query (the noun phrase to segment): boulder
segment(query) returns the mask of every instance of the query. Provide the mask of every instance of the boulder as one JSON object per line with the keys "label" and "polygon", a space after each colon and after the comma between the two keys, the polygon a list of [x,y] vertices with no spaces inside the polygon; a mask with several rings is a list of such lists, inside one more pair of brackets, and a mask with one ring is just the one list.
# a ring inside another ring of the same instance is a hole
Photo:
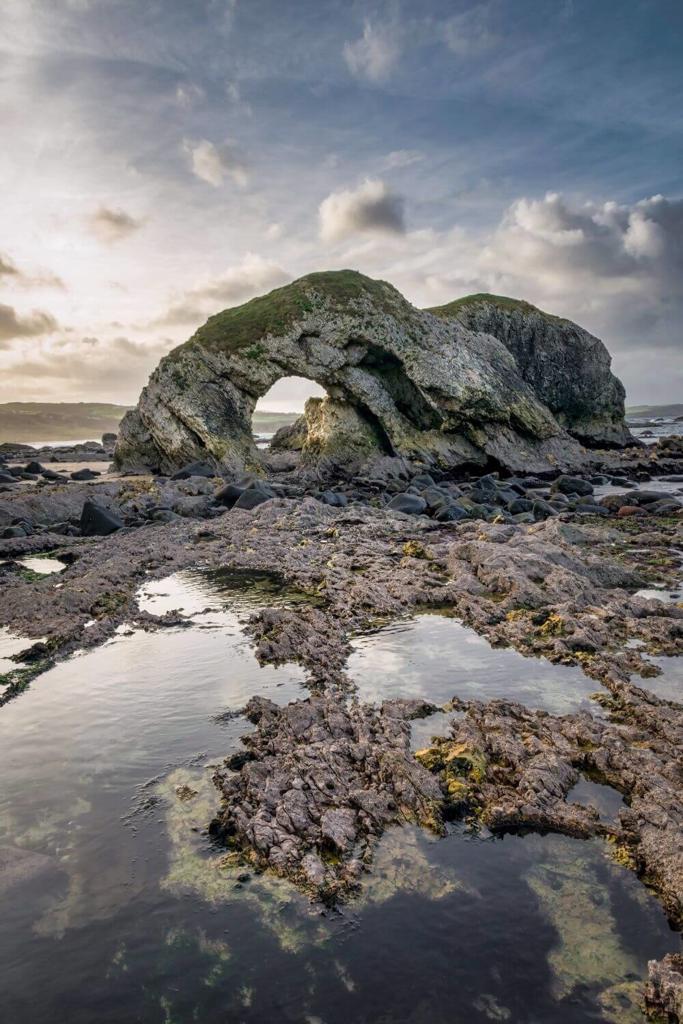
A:
{"label": "boulder", "polygon": [[233,507],[240,509],[251,510],[255,508],[259,505],[275,497],[274,491],[267,484],[257,483],[245,489],[236,501]]}
{"label": "boulder", "polygon": [[99,471],[95,471],[88,468],[83,468],[83,469],[75,471],[70,474],[71,479],[75,481],[87,481],[95,479],[101,475]]}
{"label": "boulder", "polygon": [[80,528],[83,536],[106,536],[123,527],[124,523],[117,514],[92,500],[88,499],[84,502],[80,520]]}
{"label": "boulder", "polygon": [[427,509],[427,502],[421,496],[403,492],[394,496],[387,506],[390,510],[413,515],[419,515],[425,513]]}
{"label": "boulder", "polygon": [[484,332],[498,338],[513,356],[523,379],[573,437],[590,447],[619,447],[636,444],[625,423],[624,388],[611,371],[611,359],[604,343],[573,322],[547,313],[525,301],[484,293],[469,296],[433,310],[439,316],[456,319],[470,330]]}
{"label": "boulder", "polygon": [[561,475],[551,484],[551,491],[558,491],[564,495],[575,494],[581,496],[592,495],[594,490],[593,485],[588,481],[581,478],[567,475]]}
{"label": "boulder", "polygon": [[214,498],[216,503],[231,509],[244,492],[245,488],[231,482],[219,489],[215,494]]}

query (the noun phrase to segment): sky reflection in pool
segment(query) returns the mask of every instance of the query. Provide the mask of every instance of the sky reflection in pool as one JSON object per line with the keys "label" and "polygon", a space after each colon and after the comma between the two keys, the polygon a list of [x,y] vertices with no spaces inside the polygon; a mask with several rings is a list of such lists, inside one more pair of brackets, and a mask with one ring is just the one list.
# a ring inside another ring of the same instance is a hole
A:
{"label": "sky reflection in pool", "polygon": [[282,703],[305,695],[302,670],[294,666],[259,668],[239,623],[260,604],[297,601],[274,580],[192,572],[147,586],[141,602],[154,611],[181,607],[195,618],[189,627],[122,634],[102,647],[59,664],[0,712],[0,862],[19,848],[31,872],[30,882],[4,890],[0,930],[3,1022],[106,1024],[264,1023],[381,1024],[485,1024],[492,1020],[521,1024],[582,1024],[591,1020],[636,1024],[635,993],[648,959],[679,948],[660,908],[630,873],[606,860],[604,846],[550,835],[485,841],[456,829],[443,841],[412,828],[393,829],[383,838],[363,896],[333,913],[312,905],[285,883],[220,876],[222,854],[204,831],[219,802],[210,777],[211,763],[240,748],[239,737],[251,726],[235,712],[256,692]]}
{"label": "sky reflection in pool", "polygon": [[467,699],[505,698],[561,715],[589,706],[594,713],[600,709],[587,698],[600,687],[577,667],[555,665],[544,659],[524,657],[513,649],[495,648],[471,629],[451,618],[439,615],[421,615],[407,621],[393,624],[355,639],[348,670],[363,700],[380,701],[394,697],[427,699],[441,705],[455,696]]}

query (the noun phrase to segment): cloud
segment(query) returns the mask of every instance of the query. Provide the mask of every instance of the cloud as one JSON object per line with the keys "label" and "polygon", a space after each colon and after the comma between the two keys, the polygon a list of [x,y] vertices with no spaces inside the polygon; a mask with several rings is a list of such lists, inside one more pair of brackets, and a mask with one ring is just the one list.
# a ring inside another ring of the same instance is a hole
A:
{"label": "cloud", "polygon": [[320,236],[324,241],[336,241],[357,233],[388,233],[401,234],[405,232],[404,213],[404,199],[393,191],[380,179],[366,179],[357,189],[332,192],[319,206]]}
{"label": "cloud", "polygon": [[246,163],[234,144],[229,140],[218,146],[208,140],[204,139],[195,143],[185,140],[182,147],[189,156],[192,170],[196,177],[216,188],[220,187],[228,177],[237,185],[242,188],[248,184],[249,177]]}
{"label": "cloud", "polygon": [[402,48],[395,27],[374,25],[368,18],[364,24],[363,34],[359,39],[344,44],[343,55],[350,72],[358,78],[364,78],[372,82],[380,82],[388,78],[398,61]]}
{"label": "cloud", "polygon": [[0,253],[0,279],[4,277],[20,277],[21,275],[20,271],[9,257]]}
{"label": "cloud", "polygon": [[175,94],[176,104],[183,109],[188,109],[192,107],[199,101],[205,98],[205,91],[198,85],[191,82],[187,82],[178,84]]}
{"label": "cloud", "polygon": [[443,25],[443,38],[450,51],[460,58],[469,58],[476,57],[497,46],[500,42],[500,37],[491,26],[493,22],[492,3],[480,3],[467,10],[453,16],[445,21]]}
{"label": "cloud", "polygon": [[135,342],[124,336],[103,340],[88,336],[76,341],[65,339],[48,349],[18,360],[3,369],[0,389],[4,395],[30,399],[58,394],[62,400],[76,400],[86,396],[90,400],[117,401],[134,403],[146,378],[161,358],[175,345],[169,338],[153,344]]}
{"label": "cloud", "polygon": [[13,284],[26,288],[43,287],[65,289],[65,284],[59,276],[50,272],[43,272],[39,274],[30,275],[19,269],[11,258],[6,254],[0,253],[0,282],[4,277]]}
{"label": "cloud", "polygon": [[551,295],[568,296],[584,293],[593,303],[617,296],[633,296],[650,304],[655,301],[683,302],[683,199],[668,200],[658,195],[626,206],[610,202],[573,205],[557,193],[549,193],[542,199],[520,199],[511,205],[482,255],[481,269],[512,279],[534,281],[536,287]]}
{"label": "cloud", "polygon": [[87,218],[89,230],[99,240],[105,243],[114,243],[128,237],[142,227],[143,221],[136,218],[121,208],[112,208],[101,206]]}
{"label": "cloud", "polygon": [[382,168],[386,170],[401,169],[415,164],[424,160],[424,156],[421,152],[414,150],[401,149],[389,153],[382,161]]}
{"label": "cloud", "polygon": [[0,347],[7,348],[6,342],[25,337],[35,337],[52,333],[58,329],[58,323],[52,315],[43,311],[35,310],[31,313],[24,316],[19,315],[12,306],[0,303]]}
{"label": "cloud", "polygon": [[241,262],[230,268],[223,274],[208,280],[185,292],[179,301],[175,303],[154,323],[167,326],[199,323],[216,310],[240,304],[255,296],[269,291],[291,280],[291,276],[277,264],[258,255],[249,252]]}

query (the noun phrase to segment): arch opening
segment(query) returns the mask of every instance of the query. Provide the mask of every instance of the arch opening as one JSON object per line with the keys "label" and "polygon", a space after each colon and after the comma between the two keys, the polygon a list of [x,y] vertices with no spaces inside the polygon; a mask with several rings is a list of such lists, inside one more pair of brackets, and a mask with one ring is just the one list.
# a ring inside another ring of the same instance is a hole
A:
{"label": "arch opening", "polygon": [[320,385],[306,378],[295,376],[281,377],[257,402],[252,417],[252,432],[257,448],[267,448],[273,436],[282,428],[294,424],[303,414],[306,401],[312,397],[324,398],[327,393]]}

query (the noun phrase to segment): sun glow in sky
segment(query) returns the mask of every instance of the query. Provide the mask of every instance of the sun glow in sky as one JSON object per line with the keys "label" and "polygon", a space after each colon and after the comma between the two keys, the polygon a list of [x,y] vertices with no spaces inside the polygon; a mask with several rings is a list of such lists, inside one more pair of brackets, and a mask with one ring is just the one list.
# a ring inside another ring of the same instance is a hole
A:
{"label": "sun glow in sky", "polygon": [[[683,8],[677,0],[464,0],[370,3],[311,0],[3,0],[0,76],[2,223],[0,239],[0,400],[99,400],[132,403],[161,355],[193,333],[207,316],[316,269],[352,268],[391,281],[417,306],[440,304],[471,292],[490,291],[526,299],[556,314],[574,319],[605,340],[632,403],[680,400],[682,391],[683,237]],[[284,384],[274,402],[300,407],[304,394]]]}

